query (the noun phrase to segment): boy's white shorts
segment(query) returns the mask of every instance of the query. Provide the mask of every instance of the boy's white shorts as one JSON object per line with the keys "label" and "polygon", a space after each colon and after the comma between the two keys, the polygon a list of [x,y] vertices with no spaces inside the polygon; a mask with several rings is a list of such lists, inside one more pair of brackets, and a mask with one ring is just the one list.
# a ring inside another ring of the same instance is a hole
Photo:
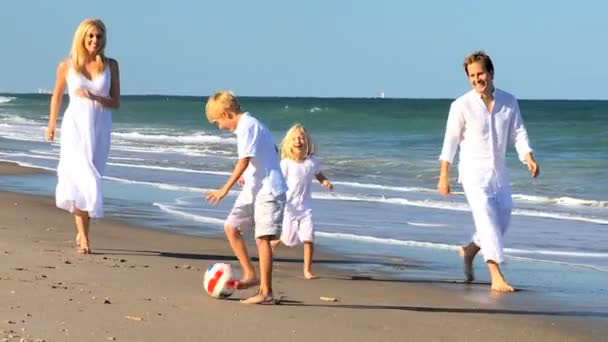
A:
{"label": "boy's white shorts", "polygon": [[233,207],[226,220],[225,224],[229,226],[237,228],[242,233],[254,229],[254,234],[256,238],[266,236],[278,237],[280,235],[283,218],[283,213],[286,200],[286,196],[284,193],[277,196],[270,194],[259,194],[254,197],[251,192],[246,191],[242,191],[237,198]]}

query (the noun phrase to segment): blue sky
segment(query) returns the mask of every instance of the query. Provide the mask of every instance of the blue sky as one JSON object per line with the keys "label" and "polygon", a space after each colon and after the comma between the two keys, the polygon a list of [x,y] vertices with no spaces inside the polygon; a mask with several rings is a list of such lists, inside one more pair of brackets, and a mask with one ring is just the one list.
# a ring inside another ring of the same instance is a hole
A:
{"label": "blue sky", "polygon": [[425,98],[452,98],[470,89],[461,66],[464,55],[482,48],[492,56],[496,70],[495,85],[512,92],[521,98],[608,99],[605,83],[608,78],[608,1],[516,0],[498,2],[475,0],[424,1],[392,0],[362,1],[358,0],[254,1],[206,1],[202,0],[144,1],[136,0],[72,1],[19,0],[3,2],[0,18],[0,40],[2,47],[0,70],[0,92],[34,92],[39,88],[52,88],[58,62],[68,54],[74,30],[85,17],[100,17],[108,27],[107,54],[117,59],[121,68],[121,85],[123,94],[167,94],[204,96],[218,89],[230,89],[242,96],[269,96],[372,97],[383,91],[387,97]]}

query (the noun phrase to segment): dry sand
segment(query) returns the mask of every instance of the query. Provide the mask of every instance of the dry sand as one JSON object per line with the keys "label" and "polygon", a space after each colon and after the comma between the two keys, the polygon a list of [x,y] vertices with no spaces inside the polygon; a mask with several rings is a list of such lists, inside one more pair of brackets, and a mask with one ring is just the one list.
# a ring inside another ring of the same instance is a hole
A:
{"label": "dry sand", "polygon": [[[486,284],[468,285],[447,282],[395,281],[377,275],[370,279],[343,271],[316,267],[320,279],[309,281],[302,278],[301,250],[280,250],[275,265],[275,296],[283,298],[279,305],[243,305],[237,299],[253,294],[254,289],[238,292],[226,301],[213,299],[202,293],[202,275],[207,266],[215,262],[224,261],[237,265],[225,240],[184,236],[107,220],[93,221],[91,237],[92,255],[77,255],[74,242],[75,229],[70,215],[54,207],[53,198],[0,192],[0,338],[10,341],[222,341],[233,340],[272,341],[603,341],[608,337],[608,316],[602,313],[586,315],[560,310],[544,311],[533,305],[506,309],[491,295]],[[1,162],[0,175],[30,170]],[[316,260],[353,261],[329,256],[321,256]],[[483,301],[470,300],[470,293],[485,297]],[[319,297],[335,297],[337,302],[322,301]]]}

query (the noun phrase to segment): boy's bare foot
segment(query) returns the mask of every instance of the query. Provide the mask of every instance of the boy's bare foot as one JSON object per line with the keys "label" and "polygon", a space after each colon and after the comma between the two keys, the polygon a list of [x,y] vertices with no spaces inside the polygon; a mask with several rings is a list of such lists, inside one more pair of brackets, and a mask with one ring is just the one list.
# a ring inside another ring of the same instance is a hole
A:
{"label": "boy's bare foot", "polygon": [[462,258],[463,256],[464,267],[465,281],[470,282],[474,281],[474,276],[473,261],[480,248],[475,244],[471,242],[468,246],[459,247],[459,253]]}
{"label": "boy's bare foot", "polygon": [[318,277],[314,275],[310,272],[308,271],[304,271],[304,278],[309,280],[314,279],[318,279]]}
{"label": "boy's bare foot", "polygon": [[244,300],[241,300],[241,303],[246,304],[276,304],[276,302],[273,297],[272,294],[266,295],[264,295],[260,293],[257,294]]}
{"label": "boy's bare foot", "polygon": [[255,278],[243,278],[243,279],[236,281],[235,284],[236,289],[246,289],[250,287],[259,285],[260,281],[259,279]]}

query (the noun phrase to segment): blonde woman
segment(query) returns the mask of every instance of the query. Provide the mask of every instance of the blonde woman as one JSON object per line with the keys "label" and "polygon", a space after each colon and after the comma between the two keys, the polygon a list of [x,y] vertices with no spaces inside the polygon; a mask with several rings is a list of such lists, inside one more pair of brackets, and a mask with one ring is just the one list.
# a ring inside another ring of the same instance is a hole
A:
{"label": "blonde woman", "polygon": [[321,185],[332,192],[333,186],[321,171],[319,160],[315,157],[316,148],[305,128],[300,124],[296,124],[288,130],[281,144],[281,169],[288,185],[287,198],[283,220],[283,229],[280,240],[276,240],[272,242],[273,251],[282,243],[289,247],[304,243],[304,278],[312,279],[316,278],[312,273],[312,260],[314,249],[313,245],[314,239],[314,227],[311,204],[311,186],[313,179],[317,179]]}
{"label": "blonde woman", "polygon": [[74,35],[71,51],[67,59],[59,63],[55,85],[50,104],[50,113],[46,136],[47,140],[51,141],[55,140],[56,123],[66,83],[68,87],[69,104],[64,114],[61,125],[60,160],[57,168],[58,182],[56,189],[56,206],[68,211],[74,215],[77,231],[76,240],[79,252],[86,254],[91,253],[89,234],[90,218],[103,217],[103,200],[101,188],[101,182],[110,148],[110,140],[112,120],[112,109],[117,109],[120,104],[120,90],[118,62],[105,56],[104,52],[107,40],[105,24],[99,19],[85,19],[78,27]]}

